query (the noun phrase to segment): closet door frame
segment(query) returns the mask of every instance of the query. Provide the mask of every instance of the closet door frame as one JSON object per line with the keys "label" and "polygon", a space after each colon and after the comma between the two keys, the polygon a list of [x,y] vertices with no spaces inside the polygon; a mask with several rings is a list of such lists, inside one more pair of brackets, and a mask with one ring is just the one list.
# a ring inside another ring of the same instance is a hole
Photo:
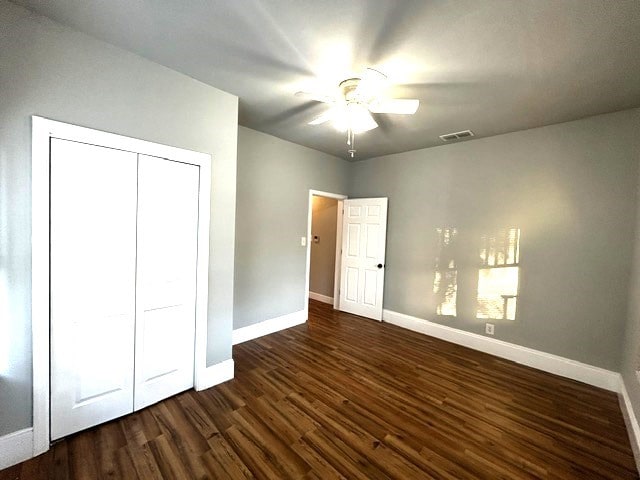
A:
{"label": "closet door frame", "polygon": [[197,390],[204,384],[206,367],[208,284],[210,207],[211,189],[211,159],[210,155],[64,123],[37,116],[32,117],[32,329],[33,393],[33,456],[46,452],[50,446],[50,151],[51,137],[126,151],[195,165],[200,167],[197,264],[196,269],[196,309],[194,375],[194,386]]}

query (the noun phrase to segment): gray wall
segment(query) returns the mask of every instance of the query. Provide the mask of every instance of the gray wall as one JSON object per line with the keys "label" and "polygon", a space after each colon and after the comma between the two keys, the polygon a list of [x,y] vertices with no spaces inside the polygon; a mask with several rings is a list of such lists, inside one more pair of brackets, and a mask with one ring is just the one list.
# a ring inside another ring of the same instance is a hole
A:
{"label": "gray wall", "polygon": [[209,314],[208,365],[231,358],[231,347],[233,281],[237,129],[237,98],[165,68],[57,24],[13,4],[0,0],[0,157],[0,435],[31,426],[32,422],[30,275],[31,195],[31,137],[30,116],[34,114],[70,123],[212,154],[213,158],[212,176],[213,180]]}
{"label": "gray wall", "polygon": [[[263,134],[237,126],[237,98],[0,0],[0,199],[0,436],[31,425],[30,248],[31,196],[30,115],[35,114],[80,125],[213,154],[213,182],[208,355],[208,365],[229,359],[233,308],[235,329],[303,309],[306,250],[299,244],[306,231],[309,188],[358,196],[389,196],[390,204],[385,307],[479,333],[484,323],[473,319],[472,307],[463,305],[457,319],[435,319],[432,288],[437,226],[457,226],[469,242],[482,228],[514,224],[522,229],[522,285],[516,322],[498,322],[495,337],[618,371],[626,314],[634,225],[638,149],[638,109],[548,127],[359,162],[353,166],[340,159]],[[640,387],[633,380],[640,332],[640,260],[636,259],[631,291],[623,369],[635,405],[640,405]],[[238,139],[238,203],[236,208],[236,139]],[[237,228],[235,283],[234,293],[234,224]],[[472,267],[460,283],[474,283]]]}
{"label": "gray wall", "polygon": [[[484,332],[484,321],[475,319],[475,302],[477,238],[484,229],[513,225],[521,229],[521,288],[516,321],[496,321],[496,338],[617,371],[620,366],[620,353],[625,325],[634,225],[637,166],[638,109],[525,131],[362,161],[355,164],[349,193],[351,197],[389,196],[388,242],[384,308],[477,333]],[[434,261],[437,250],[435,229],[445,225],[459,228],[464,259],[459,271],[457,317],[436,317],[433,289]]]}
{"label": "gray wall", "polygon": [[[640,194],[637,198],[638,205],[633,244],[632,272],[629,290],[628,316],[622,351],[622,360],[621,371],[636,417],[640,419],[640,382],[635,372],[640,368]],[[636,143],[635,158],[640,162],[640,109],[638,109],[635,121],[635,128],[638,139]]]}
{"label": "gray wall", "polygon": [[[313,205],[311,246],[310,269],[310,282],[309,291],[330,297],[334,297],[336,246],[337,214],[338,200],[326,197],[313,196]],[[313,237],[319,236],[319,242],[314,244]]]}
{"label": "gray wall", "polygon": [[236,257],[234,315],[234,329],[239,328],[304,309],[306,256],[306,248],[300,245],[300,238],[307,234],[308,198],[310,189],[342,194],[346,192],[349,164],[344,160],[240,126],[238,133],[238,156],[236,230]]}

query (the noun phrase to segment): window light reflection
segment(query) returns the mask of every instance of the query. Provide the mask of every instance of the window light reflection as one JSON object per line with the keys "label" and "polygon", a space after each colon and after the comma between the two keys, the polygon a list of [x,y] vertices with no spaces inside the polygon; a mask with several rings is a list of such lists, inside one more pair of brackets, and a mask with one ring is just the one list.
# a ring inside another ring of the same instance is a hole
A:
{"label": "window light reflection", "polygon": [[455,252],[457,233],[457,228],[437,228],[438,242],[438,246],[439,252],[436,258],[435,275],[433,287],[433,291],[436,297],[436,314],[444,316],[456,316],[457,288],[457,270],[455,256]]}
{"label": "window light reflection", "polygon": [[510,228],[508,229],[501,229],[491,234],[482,235],[479,255],[481,266],[478,273],[477,302],[476,317],[484,319],[502,319],[515,320],[519,283],[520,228]]}

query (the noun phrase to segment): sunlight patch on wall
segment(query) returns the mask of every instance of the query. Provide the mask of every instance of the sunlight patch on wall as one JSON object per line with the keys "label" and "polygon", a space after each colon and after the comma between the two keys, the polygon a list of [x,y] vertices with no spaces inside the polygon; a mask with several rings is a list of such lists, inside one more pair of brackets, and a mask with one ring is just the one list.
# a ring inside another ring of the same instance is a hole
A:
{"label": "sunlight patch on wall", "polygon": [[436,297],[436,314],[446,316],[456,316],[457,288],[457,270],[455,256],[455,252],[457,233],[457,228],[437,228],[438,242],[438,246],[439,252],[436,258],[435,275],[433,287],[433,291]]}
{"label": "sunlight patch on wall", "polygon": [[476,317],[484,319],[502,319],[515,320],[519,282],[519,257],[520,229],[511,228],[509,229],[501,229],[494,233],[481,236],[480,256],[481,266],[478,273],[477,306]]}
{"label": "sunlight patch on wall", "polygon": [[[479,319],[496,319],[515,320],[520,282],[520,237],[521,233],[519,228],[500,228],[478,236],[469,236],[459,239],[458,229],[453,227],[436,228],[437,238],[437,255],[435,259],[433,290],[436,316],[458,316],[457,300],[460,294],[472,310],[466,314],[472,315],[475,296],[475,317]],[[461,291],[458,287],[459,279],[465,280]],[[477,282],[473,290],[474,275]]]}

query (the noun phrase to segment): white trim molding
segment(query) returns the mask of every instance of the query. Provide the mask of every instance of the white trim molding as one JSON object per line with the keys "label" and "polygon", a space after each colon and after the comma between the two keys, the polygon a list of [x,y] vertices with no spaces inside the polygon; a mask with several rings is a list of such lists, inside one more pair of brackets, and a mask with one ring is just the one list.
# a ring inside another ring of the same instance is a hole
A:
{"label": "white trim molding", "polygon": [[640,473],[640,426],[633,409],[632,405],[623,377],[619,374],[619,392],[618,396],[621,409],[627,430],[637,469]]}
{"label": "white trim molding", "polygon": [[26,428],[0,437],[0,470],[4,469],[26,460],[30,459],[33,455],[33,428]]}
{"label": "white trim molding", "polygon": [[619,392],[619,373],[559,356],[473,333],[468,332],[415,317],[384,309],[383,314],[383,321],[411,330],[506,359],[534,368],[615,392]]}
{"label": "white trim molding", "polygon": [[50,354],[50,331],[49,327],[50,315],[49,307],[50,271],[49,245],[50,239],[50,177],[49,141],[51,133],[47,119],[34,116],[32,120],[32,236],[31,244],[32,266],[32,371],[33,393],[33,456],[38,455],[48,450],[50,442],[49,424],[50,374],[49,368]]}
{"label": "white trim molding", "polygon": [[334,297],[330,297],[325,295],[310,291],[309,294],[309,298],[315,300],[332,305],[334,304]]}
{"label": "white trim molding", "polygon": [[233,330],[232,335],[232,341],[233,345],[241,343],[305,323],[308,317],[306,309],[305,309],[270,319],[251,325]]}
{"label": "white trim molding", "polygon": [[200,391],[218,385],[234,378],[234,359],[229,359],[205,368],[196,380],[195,390]]}

